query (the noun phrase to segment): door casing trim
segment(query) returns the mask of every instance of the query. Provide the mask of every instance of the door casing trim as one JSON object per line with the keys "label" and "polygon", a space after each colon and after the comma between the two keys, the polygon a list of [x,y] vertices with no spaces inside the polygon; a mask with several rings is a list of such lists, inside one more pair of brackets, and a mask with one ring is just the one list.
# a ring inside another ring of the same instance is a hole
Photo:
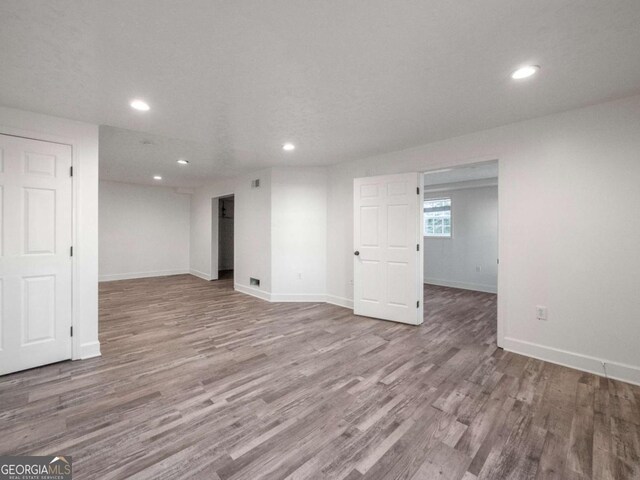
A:
{"label": "door casing trim", "polygon": [[82,358],[82,352],[80,339],[82,334],[82,328],[79,321],[79,303],[74,300],[79,297],[79,280],[77,258],[78,230],[78,183],[76,179],[81,169],[80,163],[78,160],[78,147],[77,142],[70,138],[39,132],[21,129],[0,125],[0,134],[32,140],[54,143],[69,146],[71,149],[71,164],[73,168],[73,176],[71,177],[72,187],[72,244],[74,247],[74,254],[71,258],[72,270],[71,325],[74,331],[71,340],[72,349],[70,359],[75,360]]}

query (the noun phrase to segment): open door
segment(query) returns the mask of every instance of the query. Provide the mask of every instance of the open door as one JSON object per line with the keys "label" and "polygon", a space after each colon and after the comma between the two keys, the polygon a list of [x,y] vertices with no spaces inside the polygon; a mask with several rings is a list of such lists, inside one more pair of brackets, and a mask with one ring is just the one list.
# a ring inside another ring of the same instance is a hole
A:
{"label": "open door", "polygon": [[4,232],[4,245],[0,236],[0,375],[69,359],[72,355],[71,327],[72,323],[72,181],[70,169],[72,164],[72,151],[70,146],[0,134],[0,233]]}
{"label": "open door", "polygon": [[422,208],[422,173],[407,173],[354,179],[354,314],[416,325],[421,324],[423,319],[423,296],[422,225],[420,213]]}

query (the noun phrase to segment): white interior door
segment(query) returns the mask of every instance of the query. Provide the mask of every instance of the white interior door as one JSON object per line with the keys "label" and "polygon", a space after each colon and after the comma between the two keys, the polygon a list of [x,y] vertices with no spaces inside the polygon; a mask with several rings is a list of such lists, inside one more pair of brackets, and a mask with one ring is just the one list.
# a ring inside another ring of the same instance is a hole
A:
{"label": "white interior door", "polygon": [[0,134],[0,375],[71,358],[72,292],[72,265],[70,253],[72,242],[72,213],[71,146],[63,145]]}
{"label": "white interior door", "polygon": [[402,174],[360,178],[354,179],[354,314],[412,324],[421,324],[423,319],[423,298],[422,223],[420,214],[422,210],[422,173]]}

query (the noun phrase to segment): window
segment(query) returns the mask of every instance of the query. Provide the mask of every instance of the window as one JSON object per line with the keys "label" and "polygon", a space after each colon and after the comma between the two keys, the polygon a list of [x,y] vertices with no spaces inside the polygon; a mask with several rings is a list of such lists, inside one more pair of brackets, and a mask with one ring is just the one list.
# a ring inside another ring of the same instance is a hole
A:
{"label": "window", "polygon": [[452,232],[451,209],[451,198],[441,198],[439,199],[432,199],[424,201],[424,236],[429,237],[439,237],[450,238]]}

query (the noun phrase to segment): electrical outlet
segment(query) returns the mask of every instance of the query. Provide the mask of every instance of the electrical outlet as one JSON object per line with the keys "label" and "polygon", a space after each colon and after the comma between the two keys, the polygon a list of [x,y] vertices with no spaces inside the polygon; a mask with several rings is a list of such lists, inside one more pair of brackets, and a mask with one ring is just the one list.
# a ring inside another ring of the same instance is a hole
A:
{"label": "electrical outlet", "polygon": [[545,306],[536,306],[536,319],[546,321],[547,319],[547,307]]}
{"label": "electrical outlet", "polygon": [[302,274],[303,273],[299,272],[297,274],[297,279],[300,280],[302,279]]}
{"label": "electrical outlet", "polygon": [[477,265],[476,268],[476,272],[479,272],[477,273],[481,272],[482,268],[480,265]]}

